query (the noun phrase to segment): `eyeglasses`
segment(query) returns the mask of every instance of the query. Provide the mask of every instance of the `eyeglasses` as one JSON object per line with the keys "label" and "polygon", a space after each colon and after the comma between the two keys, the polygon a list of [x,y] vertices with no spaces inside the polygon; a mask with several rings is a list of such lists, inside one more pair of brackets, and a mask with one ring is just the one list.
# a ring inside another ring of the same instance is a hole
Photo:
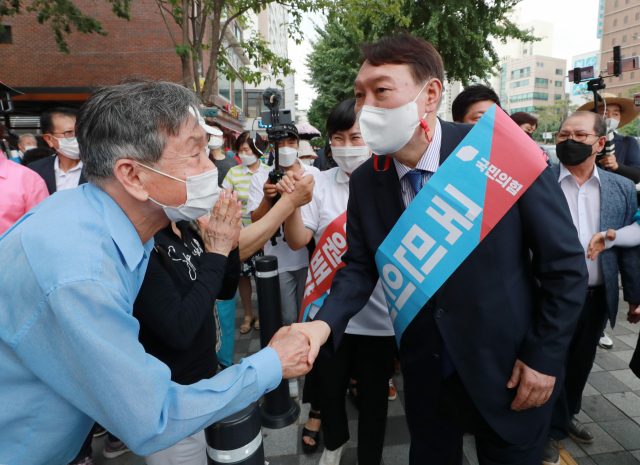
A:
{"label": "eyeglasses", "polygon": [[568,139],[572,139],[578,142],[585,142],[589,136],[594,136],[598,137],[598,135],[596,134],[580,133],[573,134],[567,133],[558,133],[556,137],[556,141],[558,142],[562,142]]}
{"label": "eyeglasses", "polygon": [[75,131],[74,130],[70,130],[62,133],[58,133],[54,132],[51,134],[62,134],[65,139],[72,139],[76,137]]}

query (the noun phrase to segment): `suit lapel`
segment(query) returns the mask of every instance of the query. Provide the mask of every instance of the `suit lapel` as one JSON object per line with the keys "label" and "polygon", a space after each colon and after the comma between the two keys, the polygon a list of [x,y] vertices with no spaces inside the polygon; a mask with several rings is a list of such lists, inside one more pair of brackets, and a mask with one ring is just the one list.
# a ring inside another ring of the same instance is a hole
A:
{"label": "suit lapel", "polygon": [[376,203],[384,220],[386,226],[389,232],[391,230],[405,210],[404,203],[402,199],[401,188],[394,162],[390,159],[390,167],[385,171],[374,171],[381,188],[375,189]]}
{"label": "suit lapel", "polygon": [[44,175],[43,178],[45,182],[50,193],[51,194],[55,193],[57,190],[55,175],[55,168],[54,170],[56,155],[52,156],[48,167],[43,171]]}

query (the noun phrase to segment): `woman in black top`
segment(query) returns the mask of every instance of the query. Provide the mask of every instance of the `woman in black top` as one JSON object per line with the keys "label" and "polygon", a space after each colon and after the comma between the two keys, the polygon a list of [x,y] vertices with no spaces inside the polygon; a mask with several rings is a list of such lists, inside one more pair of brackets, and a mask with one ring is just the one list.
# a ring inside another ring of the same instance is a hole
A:
{"label": "woman in black top", "polygon": [[[171,380],[179,384],[188,385],[215,376],[218,365],[216,354],[216,325],[214,317],[214,307],[216,299],[227,300],[234,296],[240,273],[239,251],[237,246],[239,227],[226,233],[228,244],[221,244],[220,234],[203,234],[204,239],[186,222],[172,223],[154,236],[155,242],[143,283],[133,308],[133,314],[140,322],[139,340],[149,354],[164,362],[171,369]],[[206,465],[206,447],[203,431],[181,441],[170,448],[147,457],[147,465],[165,465],[188,464]],[[206,216],[199,220],[201,231],[207,224]]]}

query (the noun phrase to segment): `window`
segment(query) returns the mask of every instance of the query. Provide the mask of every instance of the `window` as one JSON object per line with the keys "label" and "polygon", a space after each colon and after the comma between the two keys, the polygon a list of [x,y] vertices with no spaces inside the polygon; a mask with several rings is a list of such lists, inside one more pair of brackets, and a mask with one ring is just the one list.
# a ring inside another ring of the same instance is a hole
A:
{"label": "window", "polygon": [[246,91],[246,97],[247,107],[246,109],[247,117],[253,118],[260,117],[262,109],[262,91],[252,91]]}
{"label": "window", "polygon": [[243,85],[242,81],[236,78],[235,82],[234,83],[234,98],[233,105],[241,109],[243,108],[242,96],[243,94]]}
{"label": "window", "polygon": [[226,76],[224,74],[220,73],[219,72],[218,85],[219,91],[219,95],[224,98],[228,101],[230,101],[230,83]]}
{"label": "window", "polygon": [[624,19],[624,24],[627,24],[628,22],[628,16],[625,16]]}
{"label": "window", "polygon": [[631,0],[625,0],[625,4],[629,4],[629,1]]}
{"label": "window", "polygon": [[640,20],[640,13],[636,13],[635,18],[636,21]]}
{"label": "window", "polygon": [[4,32],[0,32],[0,44],[12,44],[12,30],[11,26],[4,26]]}
{"label": "window", "polygon": [[554,99],[555,101],[562,100],[562,95],[555,94],[554,97]]}
{"label": "window", "polygon": [[530,69],[529,67],[521,69],[512,71],[511,74],[511,80],[514,80],[526,77],[529,77],[530,73]]}
{"label": "window", "polygon": [[512,114],[519,112],[533,113],[535,111],[535,107],[534,106],[530,106],[528,107],[524,107],[516,108],[509,110],[509,113]]}
{"label": "window", "polygon": [[622,42],[625,43],[626,43],[627,39],[627,37],[625,34],[622,39]]}
{"label": "window", "polygon": [[618,0],[615,0],[615,8],[617,8],[619,4]]}
{"label": "window", "polygon": [[524,49],[523,52],[526,56],[527,53],[527,49]]}
{"label": "window", "polygon": [[538,78],[536,78],[535,81],[535,87],[538,88],[548,88],[548,79]]}
{"label": "window", "polygon": [[634,72],[631,72],[630,74],[630,78],[633,79],[634,77]]}
{"label": "window", "polygon": [[562,87],[563,83],[563,81],[555,81],[555,86],[558,87]]}
{"label": "window", "polygon": [[530,80],[526,79],[525,80],[513,82],[510,84],[510,88],[515,88],[529,85],[529,81]]}
{"label": "window", "polygon": [[564,73],[565,72],[561,69],[556,69],[555,74],[557,75],[561,75],[561,77]]}
{"label": "window", "polygon": [[234,28],[234,35],[237,41],[241,42],[242,40],[242,32],[237,23],[235,23]]}
{"label": "window", "polygon": [[613,24],[614,27],[618,26],[617,25],[617,19],[614,19]]}
{"label": "window", "polygon": [[609,77],[608,80],[609,83],[611,83],[613,78],[611,77]]}
{"label": "window", "polygon": [[545,93],[532,92],[530,93],[515,95],[510,98],[510,102],[517,102],[529,100],[548,100],[548,95],[549,94]]}
{"label": "window", "polygon": [[612,46],[615,46],[616,42],[615,38],[613,38],[612,41]]}

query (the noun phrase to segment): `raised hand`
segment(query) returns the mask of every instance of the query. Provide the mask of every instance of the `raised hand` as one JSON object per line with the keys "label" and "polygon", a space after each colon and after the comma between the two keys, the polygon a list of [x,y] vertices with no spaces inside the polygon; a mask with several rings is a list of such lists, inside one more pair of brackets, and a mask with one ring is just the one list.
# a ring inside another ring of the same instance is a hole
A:
{"label": "raised hand", "polygon": [[[605,239],[602,233],[596,233],[591,239],[588,247],[587,256],[590,260],[595,260],[599,253],[605,250]],[[616,236],[616,231],[610,228],[606,233],[607,239],[610,241],[615,240]]]}
{"label": "raised hand", "polygon": [[279,193],[292,193],[295,189],[296,182],[302,179],[305,171],[302,167],[296,174],[292,171],[288,171],[286,175],[275,185]]}
{"label": "raised hand", "polygon": [[517,360],[514,367],[512,375],[507,385],[509,389],[514,388],[519,385],[517,394],[511,405],[512,409],[518,411],[524,410],[533,407],[539,407],[548,401],[554,389],[556,377],[545,375],[530,368],[521,361]]}
{"label": "raised hand", "polygon": [[226,192],[221,192],[220,196],[213,209],[209,220],[205,216],[198,218],[198,222],[201,232],[201,236],[205,247],[205,251],[209,253],[218,253],[227,257],[231,250],[237,246],[239,231],[239,224],[242,214],[242,203],[237,200],[238,195],[237,191],[232,193],[231,188],[227,188]]}
{"label": "raised hand", "polygon": [[279,357],[282,367],[283,378],[286,379],[296,378],[309,372],[312,367],[308,362],[308,357],[310,346],[309,339],[304,333],[297,331],[292,331],[290,327],[283,327],[275,334],[268,345],[275,350]]}
{"label": "raised hand", "polygon": [[296,182],[294,190],[289,193],[287,192],[282,194],[282,198],[290,200],[296,208],[307,204],[313,199],[313,189],[315,182],[314,176],[310,174],[305,176]]}

